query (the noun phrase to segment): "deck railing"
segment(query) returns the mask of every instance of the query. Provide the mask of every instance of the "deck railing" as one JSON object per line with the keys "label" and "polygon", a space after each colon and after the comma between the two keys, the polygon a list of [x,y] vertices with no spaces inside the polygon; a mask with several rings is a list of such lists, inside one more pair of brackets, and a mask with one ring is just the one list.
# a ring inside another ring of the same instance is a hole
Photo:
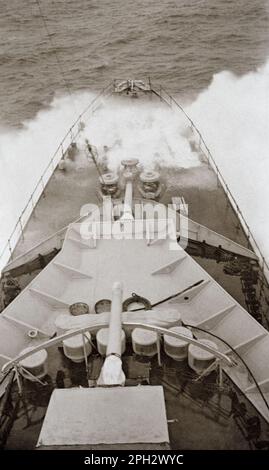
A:
{"label": "deck railing", "polygon": [[80,114],[74,123],[70,128],[58,146],[41,175],[25,205],[5,245],[0,254],[0,270],[12,257],[13,251],[19,239],[24,237],[24,230],[31,215],[34,211],[37,203],[42,195],[45,195],[45,189],[47,184],[61,159],[65,154],[71,143],[75,142],[76,139],[83,127],[83,123],[98,109],[102,102],[103,98],[112,94],[113,90],[113,84],[111,83],[100,92]]}
{"label": "deck railing", "polygon": [[[82,124],[89,119],[102,103],[103,98],[111,96],[114,90],[115,81],[113,81],[98,94],[91,102],[80,114],[60,143],[58,147],[48,163],[29,198],[16,223],[0,255],[0,266],[4,266],[12,256],[13,251],[20,237],[23,239],[24,233],[24,229],[41,195],[45,195],[45,189],[48,182],[59,162],[64,155],[71,143],[75,141],[82,129]],[[191,129],[201,152],[206,160],[213,170],[239,220],[249,242],[250,247],[254,250],[258,258],[260,267],[266,279],[269,283],[269,265],[264,256],[230,189],[223,176],[204,139],[201,133],[180,104],[161,86],[154,86],[150,83],[151,91],[170,107],[182,113]]]}
{"label": "deck railing", "polygon": [[[63,341],[81,334],[90,333],[94,333],[105,326],[105,322],[101,321],[100,324],[97,323],[92,326],[84,326],[77,329],[72,329],[60,335],[53,336],[52,338],[45,340],[37,344],[30,349],[24,352],[20,352],[17,356],[5,363],[0,371],[0,373],[6,374],[11,369],[19,365],[22,360],[27,358],[39,351],[43,349],[47,349],[51,347],[61,345]],[[198,339],[179,333],[163,327],[152,325],[148,323],[123,321],[121,326],[133,329],[137,328],[141,328],[146,330],[153,331],[161,337],[165,335],[167,336],[186,341],[188,344],[192,344],[196,346],[200,349],[211,353],[217,359],[222,360],[224,365],[231,367],[235,366],[236,362],[226,354],[215,348],[202,342]]]}
{"label": "deck railing", "polygon": [[200,152],[202,153],[208,163],[214,171],[218,181],[221,185],[230,203],[238,218],[248,240],[249,247],[253,249],[258,258],[260,267],[267,281],[269,282],[269,265],[264,256],[258,244],[235,199],[217,164],[208,147],[201,133],[192,120],[178,102],[168,93],[167,93],[162,86],[154,88],[153,86],[155,94],[159,96],[161,100],[166,102],[172,109],[176,109],[182,112],[188,122],[199,147]]}

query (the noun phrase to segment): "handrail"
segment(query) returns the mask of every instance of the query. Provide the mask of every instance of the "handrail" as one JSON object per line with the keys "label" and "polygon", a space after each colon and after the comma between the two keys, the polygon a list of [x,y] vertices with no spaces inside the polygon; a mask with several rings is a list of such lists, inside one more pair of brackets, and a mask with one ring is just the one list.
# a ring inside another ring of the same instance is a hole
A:
{"label": "handrail", "polygon": [[201,133],[192,120],[180,104],[176,101],[174,97],[164,90],[162,86],[152,89],[156,95],[173,109],[174,106],[181,111],[189,123],[192,131],[194,135],[198,140],[199,149],[202,153],[208,163],[212,168],[216,174],[217,178],[230,202],[240,222],[249,244],[253,249],[257,256],[259,261],[259,265],[267,281],[269,281],[269,264],[266,260],[258,244],[235,199],[218,166]]}
{"label": "handrail", "polygon": [[[76,330],[72,329],[65,333],[43,342],[22,354],[21,353],[14,358],[4,364],[2,368],[2,373],[7,373],[11,369],[19,364],[22,360],[43,349],[46,349],[56,345],[61,344],[63,340],[88,332],[95,331],[99,328],[104,328],[104,321],[98,325],[82,327]],[[170,330],[162,327],[136,322],[129,322],[123,321],[122,326],[134,328],[141,328],[153,331],[160,335],[166,335],[183,340],[213,354],[217,358],[224,361],[230,367],[235,365],[235,362],[229,356],[206,344],[202,343],[198,340]]]}
{"label": "handrail", "polygon": [[102,98],[109,96],[113,93],[113,82],[112,82],[104,88],[100,92],[79,115],[73,124],[69,129],[61,141],[42,173],[16,222],[12,231],[5,245],[0,254],[0,263],[6,255],[6,261],[12,258],[13,251],[20,237],[23,237],[25,227],[41,195],[45,193],[45,189],[48,182],[59,162],[66,152],[72,142],[73,143],[82,130],[82,117],[84,120],[88,112],[90,115],[94,113],[101,103]]}
{"label": "handrail", "polygon": [[[9,257],[6,261],[12,258],[12,253],[20,237],[23,237],[24,229],[40,197],[44,193],[45,188],[59,161],[67,150],[70,144],[74,141],[81,131],[82,118],[89,112],[91,115],[98,107],[102,98],[108,96],[112,95],[114,88],[114,81],[112,81],[98,94],[80,114],[61,141],[38,181],[32,193],[20,215],[0,255],[0,262],[9,251]],[[150,92],[152,92],[173,109],[173,107],[181,111],[187,120],[194,135],[198,140],[199,149],[202,153],[214,171],[227,197],[241,224],[250,245],[258,257],[260,267],[267,281],[269,281],[269,264],[266,260],[259,246],[234,197],[220,170],[205,141],[201,133],[192,120],[180,104],[161,86],[154,86],[149,82],[151,87]],[[70,137],[70,141],[66,147],[65,146]],[[25,220],[22,218],[26,214]]]}
{"label": "handrail", "polygon": [[[9,270],[10,264],[12,264],[17,261],[17,262],[21,259],[28,255],[39,247],[43,245],[50,240],[60,236],[60,235],[68,230],[70,224],[67,225],[61,228],[47,237],[43,239],[26,251],[19,255],[8,263],[3,269],[2,272],[10,271]],[[89,212],[71,221],[72,224],[78,223],[83,219],[89,217],[92,213],[90,210]]]}

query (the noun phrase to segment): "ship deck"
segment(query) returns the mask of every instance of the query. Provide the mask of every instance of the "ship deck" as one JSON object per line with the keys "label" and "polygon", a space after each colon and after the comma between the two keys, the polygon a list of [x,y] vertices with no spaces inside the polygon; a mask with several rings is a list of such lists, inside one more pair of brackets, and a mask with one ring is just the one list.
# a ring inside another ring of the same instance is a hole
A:
{"label": "ship deck", "polygon": [[[245,449],[254,448],[258,441],[268,439],[268,425],[260,418],[261,429],[259,435],[253,434],[248,424],[250,419],[257,416],[257,412],[229,380],[225,379],[224,386],[221,390],[216,383],[216,377],[214,373],[200,382],[194,382],[192,374],[187,366],[175,362],[162,356],[163,367],[159,366],[156,359],[142,360],[135,357],[129,346],[123,358],[123,366],[129,386],[144,383],[164,386],[166,404],[171,447],[175,449]],[[71,162],[64,171],[57,168],[52,176],[29,221],[13,253],[14,258],[21,255],[80,217],[81,207],[88,203],[101,203],[96,194],[98,175],[94,165],[80,156],[79,160]],[[188,205],[189,217],[193,220],[248,248],[248,240],[222,188],[218,183],[215,172],[202,161],[199,166],[187,169],[179,168],[162,168],[162,176],[166,184],[166,190],[160,201],[165,204],[171,203],[171,197],[182,196]],[[53,387],[87,386],[84,364],[74,364],[64,356],[61,348],[54,347],[49,350],[49,370],[45,385],[24,381],[22,399],[18,395],[16,386],[11,393],[10,410],[11,421],[8,438],[3,440],[7,449],[27,449],[35,447]],[[250,300],[241,275],[225,274],[224,269],[227,264],[227,258],[218,257],[215,250],[208,246],[190,242],[186,250],[202,267],[266,328],[269,329],[268,309],[269,299],[268,287],[255,261],[239,259],[251,273],[254,266],[260,274],[252,286],[255,292],[254,298]],[[38,266],[31,272],[25,271],[16,277],[22,289],[40,272],[42,266]],[[101,358],[96,354],[92,354],[90,362],[90,378],[94,381],[98,376],[101,365]],[[258,313],[254,313],[253,302],[259,305]],[[241,405],[234,399],[235,393]]]}
{"label": "ship deck", "polygon": [[[97,196],[98,174],[94,164],[85,159],[84,163],[80,160],[77,166],[75,161],[64,171],[56,169],[49,182],[43,195],[40,199],[24,231],[24,236],[19,241],[13,253],[13,259],[22,254],[57,231],[63,228],[73,221],[79,218],[81,209],[86,203],[101,204]],[[165,204],[170,204],[173,196],[183,196],[188,205],[189,217],[195,221],[211,229],[244,246],[248,247],[248,240],[238,221],[237,217],[230,205],[222,188],[218,184],[214,171],[206,163],[201,163],[199,166],[187,169],[180,169],[176,167],[162,168],[162,175],[167,187],[160,201]]]}
{"label": "ship deck", "polygon": [[[19,257],[36,245],[50,237],[56,232],[61,231],[72,222],[79,219],[81,208],[86,204],[100,204],[100,198],[97,193],[98,185],[98,174],[94,164],[80,154],[78,161],[71,162],[64,172],[57,168],[48,183],[45,192],[41,197],[13,253],[13,259]],[[206,164],[201,162],[199,166],[187,169],[173,168],[162,168],[162,176],[166,186],[166,190],[159,202],[165,204],[171,204],[173,196],[183,196],[188,206],[188,214],[191,219],[249,249],[249,243],[246,235],[223,189],[219,184],[214,171]],[[244,281],[240,275],[224,274],[225,257],[220,260],[215,250],[207,246],[203,248],[200,244],[189,241],[186,250],[192,255],[197,255],[197,260],[225,290],[229,292],[241,305],[255,315],[252,305],[259,303],[259,310],[256,319],[262,323],[265,328],[269,330],[269,317],[268,313],[269,297],[269,290],[267,282],[259,269],[258,281],[251,286],[255,291],[255,296],[250,300],[244,285]],[[17,278],[21,287],[24,288],[40,271],[42,267],[37,262],[34,270],[28,268],[26,263],[25,268],[21,270]],[[58,242],[52,238],[48,252],[48,261],[59,250]],[[257,262],[253,261],[245,265],[251,270],[255,265],[258,270]],[[63,240],[65,232],[60,236]],[[207,263],[212,259],[213,263]]]}
{"label": "ship deck", "polygon": [[[169,434],[171,448],[178,449],[251,449],[253,445],[252,441],[247,439],[247,435],[243,425],[237,417],[229,394],[231,389],[228,383],[224,383],[225,393],[219,390],[215,382],[216,377],[213,373],[210,378],[199,383],[190,382],[193,377],[187,366],[178,364],[163,355],[163,368],[159,367],[156,358],[150,361],[134,357],[130,346],[123,357],[123,370],[128,378],[125,385],[134,386],[139,384],[162,385],[164,388],[167,417],[169,423]],[[63,384],[57,381],[56,367],[63,372],[64,376],[63,382],[65,387],[87,387],[84,364],[74,364],[65,357],[61,350],[56,349],[50,351],[50,359],[49,374],[44,380],[48,382],[47,386],[40,385],[25,381],[23,385],[23,399],[19,403],[15,419],[5,447],[7,449],[34,449],[36,445],[53,387],[63,388]],[[91,378],[97,378],[101,366],[100,357],[96,355],[91,358]],[[17,392],[13,392],[14,403],[18,399]],[[248,417],[254,416],[250,409]]]}

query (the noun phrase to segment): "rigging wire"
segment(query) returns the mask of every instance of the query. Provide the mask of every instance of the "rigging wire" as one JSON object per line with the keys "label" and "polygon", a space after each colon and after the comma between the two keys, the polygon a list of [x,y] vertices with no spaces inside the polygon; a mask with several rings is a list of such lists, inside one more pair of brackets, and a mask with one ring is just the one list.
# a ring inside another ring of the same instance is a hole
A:
{"label": "rigging wire", "polygon": [[56,49],[56,47],[52,39],[52,35],[50,32],[45,15],[44,14],[41,5],[40,0],[35,0],[35,2],[38,7],[40,15],[51,46],[52,51],[54,52],[57,63],[61,76],[62,76],[62,80],[70,97],[75,110],[77,112],[76,106],[74,101],[72,95],[71,89],[67,80],[66,80],[64,71]]}
{"label": "rigging wire", "polygon": [[[225,340],[219,336],[213,333],[208,330],[193,325],[185,324],[182,320],[182,325],[186,327],[192,328],[205,333],[217,339],[222,342],[238,357],[245,367],[249,374],[252,378],[260,394],[262,399],[265,404],[267,409],[269,410],[269,404],[254,375],[250,368],[248,366],[246,362],[233,346],[232,346]],[[192,288],[197,286],[203,282],[203,280],[201,280],[179,292],[161,300],[151,305],[151,308],[164,303],[186,292]],[[132,312],[146,310],[146,307],[141,308],[133,309]]]}
{"label": "rigging wire", "polygon": [[219,336],[205,329],[198,327],[194,325],[184,324],[186,323],[182,322],[182,326],[192,328],[205,333],[221,341],[227,346],[231,349],[231,350],[240,360],[246,368],[248,372],[252,378],[268,410],[269,410],[269,405],[266,398],[265,397],[254,375],[251,370],[248,366],[246,362],[239,353],[238,353],[234,347],[232,347],[229,343]]}
{"label": "rigging wire", "polygon": [[[195,283],[180,291],[152,304],[151,305],[151,309],[168,301],[173,299],[195,287],[196,287],[205,281],[202,279]],[[145,310],[148,309],[145,307],[140,307],[138,308],[130,310],[133,312]],[[132,293],[132,297],[141,299],[142,297],[135,293]]]}

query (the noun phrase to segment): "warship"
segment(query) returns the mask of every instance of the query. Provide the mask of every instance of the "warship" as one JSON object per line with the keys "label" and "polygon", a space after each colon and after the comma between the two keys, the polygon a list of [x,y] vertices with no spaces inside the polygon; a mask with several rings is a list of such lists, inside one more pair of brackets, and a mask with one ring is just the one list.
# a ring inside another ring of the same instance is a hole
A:
{"label": "warship", "polygon": [[[0,376],[0,444],[2,449],[144,449],[148,450],[189,449],[269,449],[269,315],[269,268],[233,196],[199,130],[178,102],[161,87],[148,80],[116,79],[101,91],[79,116],[60,144],[33,191],[1,255]],[[159,163],[146,165],[134,146],[133,154],[126,154],[119,165],[110,166],[108,144],[96,145],[94,132],[88,135],[87,126],[96,115],[114,103],[137,107],[156,102],[163,112],[171,112],[174,120],[180,120],[182,137],[199,162],[196,167],[183,168],[179,159],[173,166]],[[200,185],[199,180],[206,180],[209,185]]]}

